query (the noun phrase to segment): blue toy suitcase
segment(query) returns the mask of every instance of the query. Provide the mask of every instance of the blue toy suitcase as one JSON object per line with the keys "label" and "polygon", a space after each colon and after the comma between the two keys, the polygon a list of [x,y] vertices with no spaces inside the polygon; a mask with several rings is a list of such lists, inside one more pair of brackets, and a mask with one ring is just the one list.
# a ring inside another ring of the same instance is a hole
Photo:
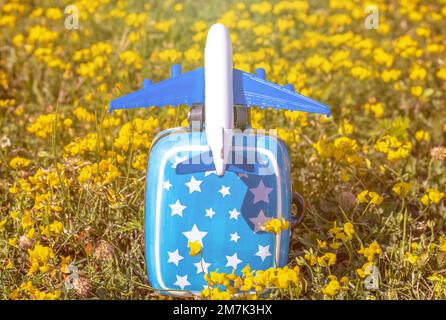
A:
{"label": "blue toy suitcase", "polygon": [[[211,165],[207,167],[200,163],[191,163],[194,157],[209,150],[203,131],[193,131],[179,128],[162,132],[155,138],[149,159],[146,184],[145,231],[147,270],[151,286],[157,289],[170,291],[177,290],[198,293],[206,286],[203,274],[215,271],[240,274],[242,270],[248,263],[253,270],[263,270],[271,267],[284,266],[287,261],[290,230],[285,230],[277,237],[273,234],[262,231],[264,223],[272,217],[290,221],[291,201],[291,194],[289,159],[285,145],[275,137],[246,132],[236,134],[233,139],[238,151],[253,152],[253,165],[230,166],[223,177],[217,176]],[[189,253],[188,242],[198,241],[202,246],[201,254],[191,257]],[[236,146],[235,142],[242,140],[246,143]],[[246,141],[254,141],[252,146],[247,145]]]}

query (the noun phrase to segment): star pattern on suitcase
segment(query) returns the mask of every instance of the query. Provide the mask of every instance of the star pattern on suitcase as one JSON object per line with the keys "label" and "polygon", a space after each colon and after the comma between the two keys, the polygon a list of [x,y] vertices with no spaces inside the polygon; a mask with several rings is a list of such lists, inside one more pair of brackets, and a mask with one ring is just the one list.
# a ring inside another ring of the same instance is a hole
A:
{"label": "star pattern on suitcase", "polygon": [[[163,183],[161,187],[163,200],[162,209],[168,213],[162,220],[162,228],[171,230],[168,238],[163,240],[162,252],[163,278],[167,287],[179,289],[200,291],[205,283],[203,275],[213,271],[240,273],[244,266],[248,264],[254,269],[264,269],[274,266],[274,235],[262,231],[263,224],[277,214],[276,175],[260,176],[243,173],[226,172],[223,179],[210,171],[179,175],[175,173],[175,165],[164,172]],[[201,253],[193,257],[189,255],[188,242],[198,241],[202,247]],[[175,155],[172,163],[177,164],[183,157]]]}

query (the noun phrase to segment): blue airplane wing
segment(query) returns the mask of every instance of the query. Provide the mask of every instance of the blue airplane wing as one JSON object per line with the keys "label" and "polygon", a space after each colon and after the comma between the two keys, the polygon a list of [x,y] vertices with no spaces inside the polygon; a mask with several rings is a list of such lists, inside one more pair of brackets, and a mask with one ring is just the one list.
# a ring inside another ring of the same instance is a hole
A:
{"label": "blue airplane wing", "polygon": [[181,74],[179,65],[172,66],[172,77],[157,83],[152,84],[149,79],[143,82],[143,88],[124,96],[118,98],[111,101],[110,105],[109,112],[119,109],[130,109],[144,107],[156,106],[161,107],[171,105],[188,104],[186,105],[200,104],[204,104],[204,69],[200,68]]}
{"label": "blue airplane wing", "polygon": [[294,91],[292,85],[282,86],[271,82],[264,79],[265,73],[263,69],[260,68],[256,70],[256,75],[244,72],[240,70],[234,69],[233,77],[234,87],[234,104],[240,105],[266,107],[271,107],[277,109],[285,109],[295,111],[301,111],[330,115],[330,110],[328,106],[317,101],[302,95]]}
{"label": "blue airplane wing", "polygon": [[[128,109],[144,107],[186,104],[190,106],[194,104],[204,104],[204,69],[200,68],[181,74],[181,69],[179,65],[172,65],[172,77],[157,83],[153,84],[148,80],[143,80],[143,88],[127,95],[118,98],[111,101],[109,111],[120,109]],[[277,109],[285,109],[295,111],[302,111],[330,115],[330,111],[328,106],[317,101],[304,96],[294,91],[291,85],[281,86],[266,80],[264,69],[258,68],[255,75],[234,69],[233,76],[234,104],[239,105],[267,107],[271,107]]]}

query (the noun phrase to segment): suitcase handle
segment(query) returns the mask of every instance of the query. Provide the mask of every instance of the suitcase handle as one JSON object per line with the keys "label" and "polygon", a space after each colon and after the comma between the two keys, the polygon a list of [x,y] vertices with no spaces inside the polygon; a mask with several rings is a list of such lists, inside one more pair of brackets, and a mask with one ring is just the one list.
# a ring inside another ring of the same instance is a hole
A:
{"label": "suitcase handle", "polygon": [[298,224],[302,221],[304,215],[305,209],[305,203],[304,199],[301,194],[297,192],[293,192],[292,197],[292,204],[295,204],[297,208],[297,213],[291,216],[291,231],[295,231],[294,230]]}

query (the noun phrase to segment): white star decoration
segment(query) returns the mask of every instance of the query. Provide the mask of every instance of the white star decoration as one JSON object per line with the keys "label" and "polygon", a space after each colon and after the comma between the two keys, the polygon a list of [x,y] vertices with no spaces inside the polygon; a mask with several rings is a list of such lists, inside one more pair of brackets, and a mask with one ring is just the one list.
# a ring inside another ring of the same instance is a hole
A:
{"label": "white star decoration", "polygon": [[265,203],[269,203],[269,193],[274,189],[265,186],[262,180],[260,180],[259,184],[256,188],[252,188],[248,190],[254,194],[254,198],[253,203],[256,204],[257,202],[264,201]]}
{"label": "white star decoration", "polygon": [[212,264],[204,262],[204,259],[200,259],[202,260],[196,263],[194,263],[194,264],[197,269],[197,274],[204,272],[206,275],[208,272],[208,267]]}
{"label": "white star decoration", "polygon": [[176,275],[177,281],[173,284],[179,286],[183,291],[186,286],[190,285],[190,283],[187,279],[187,275],[182,276]]}
{"label": "white star decoration", "polygon": [[206,213],[206,215],[204,216],[211,218],[212,220],[212,217],[216,214],[213,210],[212,208],[208,209],[205,209]]}
{"label": "white star decoration", "polygon": [[[257,178],[248,184],[251,177],[244,173],[234,173],[235,185],[230,184],[232,180],[220,180],[221,187],[218,191],[223,198],[230,196],[226,201],[229,206],[234,206],[232,210],[228,211],[229,207],[219,207],[218,199],[222,202],[221,197],[213,200],[209,199],[216,196],[215,191],[218,190],[212,188],[207,190],[206,177],[216,173],[216,170],[211,171],[189,174],[180,184],[173,181],[174,185],[168,180],[161,180],[162,184],[163,195],[169,199],[163,205],[169,204],[171,211],[171,216],[177,215],[183,218],[180,229],[187,240],[186,244],[190,242],[197,242],[203,247],[204,238],[210,233],[211,237],[206,238],[206,247],[210,246],[212,241],[223,241],[225,245],[234,246],[229,250],[234,250],[234,255],[227,255],[223,254],[227,261],[225,265],[230,270],[237,271],[238,265],[242,268],[245,264],[250,263],[265,264],[273,258],[274,248],[273,244],[266,241],[261,241],[255,233],[264,231],[263,225],[272,218],[267,216],[268,213],[267,206],[273,200],[268,197],[275,188],[266,186],[261,177]],[[176,274],[176,281],[173,279],[168,283],[175,288],[183,290],[191,290],[193,284],[195,290],[196,281],[213,269],[222,267],[224,262],[219,260],[223,256],[213,256],[217,260],[213,260],[207,255],[208,263],[203,259],[202,254],[198,259],[190,257],[186,254],[187,249],[179,245],[176,247],[169,247],[171,251],[166,250],[168,256],[167,265],[164,259],[165,266],[169,266],[172,270],[178,270],[179,274],[173,273],[172,276]],[[245,218],[238,221],[238,219],[242,213],[237,210],[242,208],[247,203],[239,204],[239,193],[245,193],[245,189],[248,197],[243,200],[249,202],[248,205],[253,205],[264,202],[260,205],[264,210],[256,211],[250,214],[258,212],[257,216],[249,218],[248,226],[252,226],[254,234],[249,235],[244,233],[243,229],[246,228]],[[214,230],[213,224],[227,224],[229,220],[237,220],[230,222],[231,229],[223,227],[223,233],[215,235],[211,230]],[[240,245],[247,245],[250,253],[240,251],[241,256],[239,259],[237,250],[238,242],[241,238],[237,231],[242,231],[243,239]],[[189,156],[179,157],[179,152],[175,157],[172,168],[176,168],[178,164],[186,161]],[[189,220],[190,215],[192,219],[193,212],[192,209],[196,209],[196,203],[200,203],[201,210],[197,211],[199,216],[197,220]],[[204,222],[206,216],[214,221]],[[187,194],[191,194],[197,192],[196,196],[188,197]],[[239,188],[237,184],[243,184],[243,190]],[[181,256],[179,252],[180,248],[185,256]],[[188,209],[184,218],[183,213],[186,208]],[[200,224],[201,230],[193,222]],[[188,280],[188,276],[191,276],[192,283]],[[215,177],[209,177],[208,179],[218,179]],[[214,220],[213,218],[218,212],[219,214]],[[269,180],[265,179],[266,183],[270,184]],[[223,186],[221,182],[229,184]],[[185,187],[181,187],[181,183],[184,183]],[[173,223],[176,218],[171,218]],[[204,189],[200,189],[203,183]],[[227,243],[228,240],[234,244]],[[264,246],[258,243],[263,242]],[[217,208],[217,213],[213,210]],[[259,247],[255,251],[255,246]],[[256,257],[260,257],[261,262]],[[196,274],[194,271],[194,266],[196,269]],[[173,193],[169,192],[171,188]],[[253,195],[251,199],[250,192]],[[215,236],[220,238],[211,238]],[[162,259],[167,258],[164,255]],[[248,185],[248,189],[244,186]],[[231,187],[233,195],[231,195]],[[275,197],[274,192],[272,197]],[[179,265],[181,261],[181,268]]]}
{"label": "white star decoration", "polygon": [[231,233],[230,236],[230,241],[234,241],[236,244],[237,242],[240,237],[236,231],[235,233]]}
{"label": "white star decoration", "polygon": [[260,245],[258,245],[258,250],[256,254],[255,255],[260,257],[262,260],[263,261],[269,256],[271,256],[271,254],[269,250],[270,245],[268,245],[264,247]]}
{"label": "white star decoration", "polygon": [[236,253],[232,256],[226,256],[227,262],[226,267],[231,267],[236,270],[237,269],[237,265],[243,261],[239,259],[238,260],[237,253]]}
{"label": "white star decoration", "polygon": [[178,249],[173,252],[168,252],[169,257],[168,262],[169,263],[174,263],[177,267],[179,262],[179,261],[183,259],[183,257],[179,255],[179,253]]}
{"label": "white star decoration", "polygon": [[188,182],[184,184],[189,188],[189,194],[193,193],[195,191],[201,192],[200,184],[202,183],[202,180],[197,180],[192,176],[189,182]]}
{"label": "white star decoration", "polygon": [[226,195],[230,195],[229,189],[231,188],[229,187],[225,187],[227,186],[222,185],[221,189],[219,191],[222,195],[222,197],[225,197]]}
{"label": "white star decoration", "polygon": [[233,210],[229,211],[230,215],[230,219],[234,219],[238,220],[238,217],[240,214],[241,213],[237,211],[235,207]]}
{"label": "white star decoration", "polygon": [[172,186],[172,185],[168,179],[166,182],[165,180],[162,184],[162,188],[168,191],[169,191]]}
{"label": "white star decoration", "polygon": [[178,200],[173,204],[171,204],[169,205],[172,211],[171,212],[171,216],[178,215],[182,217],[183,215],[182,213],[186,206],[181,205],[180,201]]}
{"label": "white star decoration", "polygon": [[183,156],[184,157],[180,157],[176,155],[175,154],[175,159],[173,164],[172,164],[171,168],[176,168],[178,164],[186,160],[187,160],[187,155]]}
{"label": "white star decoration", "polygon": [[207,232],[204,232],[200,231],[196,225],[195,223],[190,231],[186,232],[183,232],[184,236],[188,239],[188,242],[191,242],[198,241],[202,247],[203,245],[202,239],[207,235]]}
{"label": "white star decoration", "polygon": [[267,221],[271,218],[266,217],[263,211],[264,210],[261,210],[258,215],[257,217],[248,219],[254,224],[254,232],[262,231],[262,228],[266,221]]}

